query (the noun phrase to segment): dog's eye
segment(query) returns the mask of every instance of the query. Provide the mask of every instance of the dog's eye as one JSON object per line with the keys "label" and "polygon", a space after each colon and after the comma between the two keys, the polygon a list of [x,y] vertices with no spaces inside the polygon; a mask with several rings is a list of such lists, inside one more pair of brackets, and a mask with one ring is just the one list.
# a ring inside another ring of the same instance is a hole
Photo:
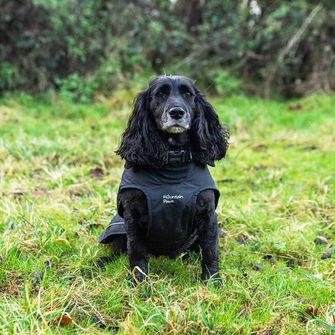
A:
{"label": "dog's eye", "polygon": [[192,96],[192,93],[190,92],[184,92],[183,94],[185,98],[188,98]]}
{"label": "dog's eye", "polygon": [[156,93],[156,96],[160,98],[165,98],[166,97],[166,93],[165,93],[161,91],[160,91]]}

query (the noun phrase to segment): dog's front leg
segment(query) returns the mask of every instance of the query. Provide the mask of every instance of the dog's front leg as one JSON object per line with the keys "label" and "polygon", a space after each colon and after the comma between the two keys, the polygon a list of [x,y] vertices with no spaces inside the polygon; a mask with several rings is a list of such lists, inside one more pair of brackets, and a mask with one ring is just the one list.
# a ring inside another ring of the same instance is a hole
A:
{"label": "dog's front leg", "polygon": [[219,269],[218,264],[219,257],[218,238],[218,226],[217,219],[215,213],[215,200],[213,191],[207,190],[200,193],[197,200],[197,206],[196,217],[199,234],[199,243],[202,253],[202,273],[201,277],[204,281],[212,277],[219,278],[219,274],[218,273]]}
{"label": "dog's front leg", "polygon": [[147,250],[145,245],[138,230],[138,224],[134,218],[125,217],[125,221],[127,226],[127,244],[128,254],[130,265],[131,276],[135,282],[138,281],[140,282],[143,281],[148,273],[148,261]]}
{"label": "dog's front leg", "polygon": [[[201,279],[206,280],[212,277],[215,278],[220,278],[218,273],[219,269],[218,264],[218,244],[217,227],[216,223],[216,228],[212,227],[204,230],[200,239],[200,245],[202,252],[202,272]],[[216,220],[214,217],[214,223]]]}
{"label": "dog's front leg", "polygon": [[139,191],[131,190],[133,191],[125,191],[122,198],[124,205],[124,213],[125,225],[127,236],[127,248],[130,265],[131,277],[136,283],[144,280],[148,273],[148,254],[144,239],[145,233],[144,235],[143,223],[146,221],[147,213],[146,199],[143,193]]}

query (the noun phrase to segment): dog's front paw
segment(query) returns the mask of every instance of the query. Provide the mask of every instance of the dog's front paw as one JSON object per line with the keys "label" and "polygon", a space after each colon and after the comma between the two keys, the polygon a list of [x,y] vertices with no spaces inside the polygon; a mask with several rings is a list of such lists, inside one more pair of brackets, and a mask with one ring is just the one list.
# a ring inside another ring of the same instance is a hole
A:
{"label": "dog's front paw", "polygon": [[143,271],[140,267],[136,266],[135,266],[130,274],[129,273],[128,279],[131,284],[135,285],[135,286],[139,284],[144,281],[147,277],[147,273]]}
{"label": "dog's front paw", "polygon": [[217,272],[212,273],[207,270],[202,272],[201,279],[202,281],[207,283],[212,284],[216,287],[219,288],[223,287],[224,281],[224,279],[220,276],[221,275]]}

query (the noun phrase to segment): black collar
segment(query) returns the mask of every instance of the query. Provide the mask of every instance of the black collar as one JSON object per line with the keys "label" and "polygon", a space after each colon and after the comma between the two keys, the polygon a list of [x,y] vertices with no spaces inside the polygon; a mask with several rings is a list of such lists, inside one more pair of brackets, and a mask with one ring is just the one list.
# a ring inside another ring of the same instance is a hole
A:
{"label": "black collar", "polygon": [[182,163],[191,163],[192,161],[192,152],[188,150],[169,150],[168,153],[168,162],[169,164]]}

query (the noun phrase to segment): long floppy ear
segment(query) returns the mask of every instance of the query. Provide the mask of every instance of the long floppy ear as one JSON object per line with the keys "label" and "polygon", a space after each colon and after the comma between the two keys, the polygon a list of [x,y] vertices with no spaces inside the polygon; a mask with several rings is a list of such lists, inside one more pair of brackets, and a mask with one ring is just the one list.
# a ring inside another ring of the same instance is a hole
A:
{"label": "long floppy ear", "polygon": [[195,160],[199,163],[214,166],[214,161],[224,158],[229,145],[228,141],[229,139],[229,130],[220,124],[218,116],[211,105],[197,89],[196,91],[196,115],[192,125],[192,143],[196,144],[192,148],[194,160]]}
{"label": "long floppy ear", "polygon": [[119,155],[126,161],[126,167],[159,167],[163,165],[167,155],[165,146],[158,133],[157,128],[152,119],[149,108],[150,103],[149,98],[149,89],[139,93],[135,99],[134,108],[128,122],[127,128],[123,134],[121,143],[119,149],[115,152]]}

